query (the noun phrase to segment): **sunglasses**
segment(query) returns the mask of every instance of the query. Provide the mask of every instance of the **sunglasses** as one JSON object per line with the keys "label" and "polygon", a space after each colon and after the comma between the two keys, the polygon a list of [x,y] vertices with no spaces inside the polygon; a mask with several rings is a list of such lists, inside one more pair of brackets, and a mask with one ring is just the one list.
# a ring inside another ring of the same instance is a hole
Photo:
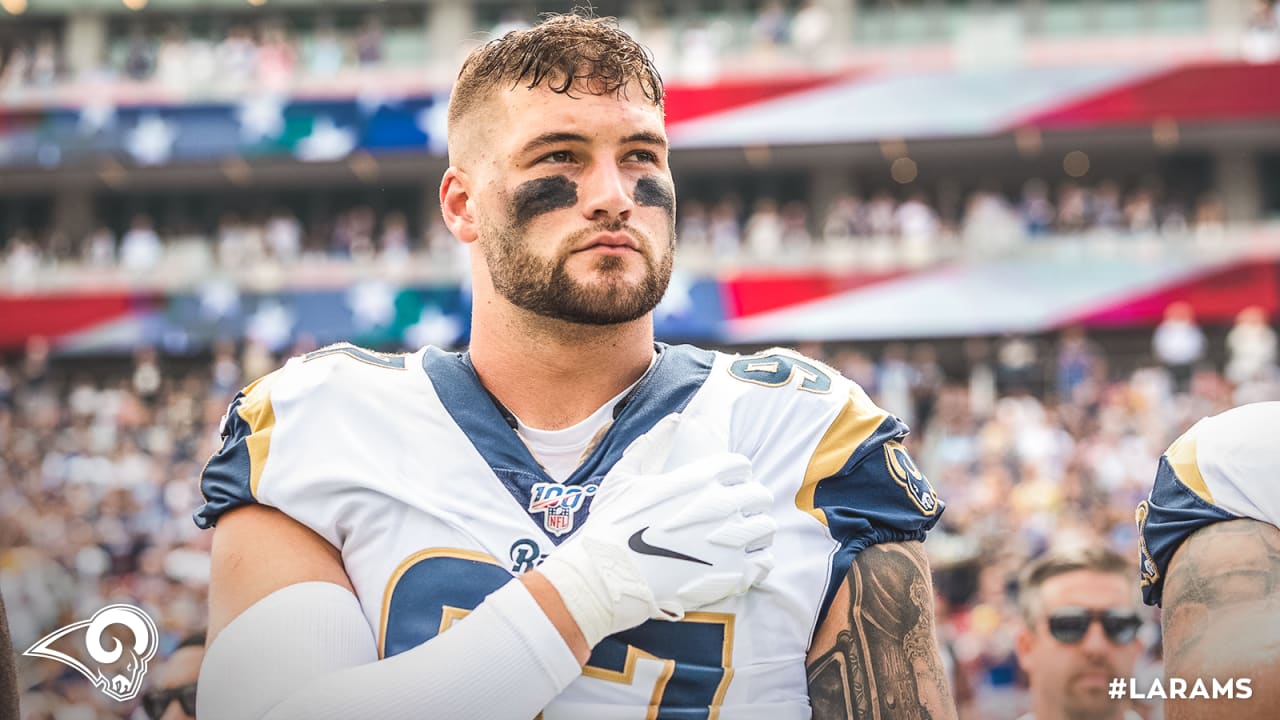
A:
{"label": "sunglasses", "polygon": [[1093,610],[1081,608],[1065,608],[1051,613],[1048,617],[1049,632],[1058,641],[1065,644],[1074,644],[1081,641],[1094,621],[1100,622],[1107,638],[1114,644],[1125,644],[1134,641],[1143,622],[1134,611],[1117,609]]}
{"label": "sunglasses", "polygon": [[188,716],[194,717],[196,710],[196,683],[172,688],[161,688],[148,691],[142,697],[141,705],[147,717],[151,720],[159,720],[174,699],[179,702],[182,709]]}

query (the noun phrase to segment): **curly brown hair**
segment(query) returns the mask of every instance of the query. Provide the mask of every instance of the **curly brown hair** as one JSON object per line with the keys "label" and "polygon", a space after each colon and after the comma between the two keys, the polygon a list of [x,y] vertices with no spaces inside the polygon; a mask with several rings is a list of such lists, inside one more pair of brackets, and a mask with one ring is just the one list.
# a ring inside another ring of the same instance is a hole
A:
{"label": "curly brown hair", "polygon": [[452,92],[448,115],[449,127],[455,128],[460,119],[477,107],[493,89],[504,86],[512,89],[523,83],[529,90],[544,84],[554,92],[572,97],[575,91],[598,95],[626,95],[628,86],[634,83],[654,106],[663,110],[664,86],[649,51],[620,29],[613,17],[596,18],[576,12],[569,14],[548,14],[540,24],[528,29],[512,31],[474,50],[463,63]]}

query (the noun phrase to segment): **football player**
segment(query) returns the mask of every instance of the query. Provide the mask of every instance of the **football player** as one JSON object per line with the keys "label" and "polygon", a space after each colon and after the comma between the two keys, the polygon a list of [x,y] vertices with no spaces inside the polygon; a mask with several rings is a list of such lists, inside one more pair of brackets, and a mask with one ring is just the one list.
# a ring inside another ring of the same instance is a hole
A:
{"label": "football player", "polygon": [[456,238],[472,247],[473,316],[469,351],[385,356],[343,344],[308,353],[242,391],[223,423],[224,444],[203,472],[198,525],[215,526],[210,606],[211,643],[199,681],[198,716],[206,720],[272,718],[652,718],[955,717],[934,635],[930,574],[921,541],[944,507],[900,443],[908,429],[835,371],[784,349],[741,357],[654,342],[652,313],[669,282],[674,254],[675,198],[663,119],[663,85],[647,52],[607,20],[562,15],[484,45],[465,60],[449,101],[448,170],[439,188],[443,219]]}
{"label": "football player", "polygon": [[1266,402],[1242,406],[1199,421],[1169,447],[1162,457],[1150,497],[1136,508],[1141,544],[1141,579],[1145,602],[1162,607],[1163,651],[1166,675],[1186,682],[1193,690],[1198,679],[1211,688],[1213,681],[1239,689],[1234,680],[1249,679],[1248,689],[1232,699],[1205,697],[1168,698],[1164,716],[1170,720],[1229,717],[1240,720],[1280,717],[1280,518],[1280,402]]}

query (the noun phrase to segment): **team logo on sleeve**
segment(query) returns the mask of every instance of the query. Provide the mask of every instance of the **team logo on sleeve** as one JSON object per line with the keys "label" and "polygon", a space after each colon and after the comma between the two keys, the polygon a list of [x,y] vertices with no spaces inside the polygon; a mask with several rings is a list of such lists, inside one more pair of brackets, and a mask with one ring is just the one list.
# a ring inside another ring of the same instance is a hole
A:
{"label": "team logo on sleeve", "polygon": [[901,443],[897,441],[888,441],[883,446],[890,474],[898,484],[906,490],[908,495],[920,511],[927,516],[934,516],[938,511],[940,503],[934,490],[925,476],[916,466]]}
{"label": "team logo on sleeve", "polygon": [[1136,507],[1135,518],[1137,525],[1141,564],[1140,570],[1141,578],[1140,586],[1145,588],[1156,583],[1160,578],[1160,573],[1153,558],[1148,550],[1146,542],[1146,525],[1149,514],[1149,501],[1143,501]]}
{"label": "team logo on sleeve", "polygon": [[580,486],[567,486],[552,482],[540,482],[533,485],[528,511],[532,513],[540,512],[544,513],[543,525],[546,531],[558,537],[567,533],[573,529],[575,513],[584,506],[586,500],[596,493],[598,486],[594,485]]}
{"label": "team logo on sleeve", "polygon": [[88,620],[77,622],[50,633],[23,653],[28,656],[51,659],[70,667],[84,676],[109,697],[118,701],[132,700],[140,691],[149,660],[155,655],[159,639],[155,624],[147,614],[138,608],[127,604],[114,604],[101,609]]}

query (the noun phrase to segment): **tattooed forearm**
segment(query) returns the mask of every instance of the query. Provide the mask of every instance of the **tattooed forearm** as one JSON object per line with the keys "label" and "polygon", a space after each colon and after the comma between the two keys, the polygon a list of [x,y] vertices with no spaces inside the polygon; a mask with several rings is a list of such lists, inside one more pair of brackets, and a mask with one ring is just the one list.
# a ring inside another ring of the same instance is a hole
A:
{"label": "tattooed forearm", "polygon": [[939,720],[956,717],[934,634],[932,591],[927,561],[920,543],[897,543],[871,547],[857,557],[811,649],[808,666],[810,699],[814,718],[848,718],[885,720],[895,718]]}
{"label": "tattooed forearm", "polygon": [[1194,533],[1175,554],[1166,577],[1163,604],[1166,658],[1172,664],[1193,660],[1201,662],[1223,652],[1233,653],[1243,637],[1224,633],[1223,624],[1238,619],[1248,622],[1252,616],[1264,622],[1255,632],[1275,625],[1275,618],[1280,616],[1280,529],[1251,519],[1212,524]]}

